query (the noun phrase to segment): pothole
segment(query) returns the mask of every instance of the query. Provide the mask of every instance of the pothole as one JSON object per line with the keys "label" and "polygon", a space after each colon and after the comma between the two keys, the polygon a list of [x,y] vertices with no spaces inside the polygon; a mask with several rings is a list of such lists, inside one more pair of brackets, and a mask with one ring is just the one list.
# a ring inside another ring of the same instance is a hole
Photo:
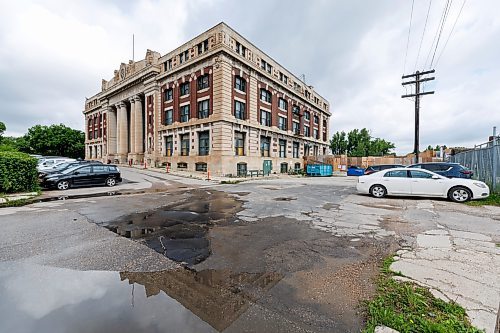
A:
{"label": "pothole", "polygon": [[273,200],[278,201],[288,201],[297,200],[297,198],[291,197],[276,197],[278,198],[274,198]]}

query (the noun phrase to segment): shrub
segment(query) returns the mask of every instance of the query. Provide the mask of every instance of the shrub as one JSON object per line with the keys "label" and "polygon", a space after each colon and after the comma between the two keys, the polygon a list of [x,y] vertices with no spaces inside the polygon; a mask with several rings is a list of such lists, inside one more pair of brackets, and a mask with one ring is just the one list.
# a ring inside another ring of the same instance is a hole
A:
{"label": "shrub", "polygon": [[37,191],[39,188],[38,182],[37,161],[36,159],[31,157],[27,154],[18,152],[0,152],[0,193],[9,193],[27,191]]}

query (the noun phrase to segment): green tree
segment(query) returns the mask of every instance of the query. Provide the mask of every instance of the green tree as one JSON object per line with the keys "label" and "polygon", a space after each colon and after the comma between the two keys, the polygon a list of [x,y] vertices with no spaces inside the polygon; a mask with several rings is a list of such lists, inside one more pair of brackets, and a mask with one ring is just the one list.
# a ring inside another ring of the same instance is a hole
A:
{"label": "green tree", "polygon": [[347,150],[347,143],[346,134],[343,130],[342,132],[337,132],[335,133],[330,141],[330,146],[333,154],[338,155],[346,154]]}
{"label": "green tree", "polygon": [[84,146],[85,134],[81,131],[72,129],[62,124],[58,125],[52,125],[48,126],[36,125],[27,130],[29,131],[24,137],[25,142],[19,141],[20,151],[45,155],[53,155],[77,158],[84,158]]}
{"label": "green tree", "polygon": [[[434,150],[431,145],[428,145],[427,150]],[[438,147],[437,145],[436,148]],[[437,150],[439,149],[434,149]]]}
{"label": "green tree", "polygon": [[368,156],[376,156],[385,155],[395,148],[394,144],[383,139],[377,138],[372,138],[369,132],[366,128],[360,129],[353,129],[346,134],[345,132],[336,132],[333,136],[330,142],[330,146],[334,154],[346,154],[349,156],[357,157]]}
{"label": "green tree", "polygon": [[5,132],[6,128],[5,124],[2,122],[0,122],[0,143],[2,142],[3,138],[3,133]]}

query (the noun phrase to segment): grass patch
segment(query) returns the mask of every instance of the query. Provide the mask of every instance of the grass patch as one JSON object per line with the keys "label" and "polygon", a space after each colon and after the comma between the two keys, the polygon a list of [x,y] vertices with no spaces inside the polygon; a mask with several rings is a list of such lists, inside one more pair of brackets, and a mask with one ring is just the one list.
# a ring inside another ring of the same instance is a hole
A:
{"label": "grass patch", "polygon": [[487,205],[496,206],[500,206],[500,194],[495,193],[491,193],[489,197],[484,199],[469,201],[465,204],[472,206],[480,206]]}
{"label": "grass patch", "polygon": [[478,333],[485,332],[472,326],[463,308],[454,302],[449,303],[434,297],[428,289],[411,282],[404,282],[395,280],[391,277],[402,274],[390,271],[390,266],[395,260],[391,255],[383,262],[377,282],[377,291],[375,296],[372,300],[365,303],[365,310],[367,317],[367,324],[363,332],[372,333],[377,325],[384,325],[404,333],[431,332],[442,333]]}

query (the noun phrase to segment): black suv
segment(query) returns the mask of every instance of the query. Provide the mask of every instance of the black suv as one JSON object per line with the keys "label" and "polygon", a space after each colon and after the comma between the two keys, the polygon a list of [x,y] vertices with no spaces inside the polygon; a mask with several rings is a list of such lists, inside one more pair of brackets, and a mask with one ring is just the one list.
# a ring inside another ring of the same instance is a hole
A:
{"label": "black suv", "polygon": [[404,165],[396,164],[386,164],[382,165],[376,165],[370,166],[367,168],[365,170],[364,174],[367,175],[383,170],[394,168],[405,167]]}
{"label": "black suv", "polygon": [[467,168],[457,163],[437,162],[430,163],[421,163],[408,166],[414,168],[420,168],[428,170],[449,178],[465,178],[469,179],[473,176],[473,172]]}
{"label": "black suv", "polygon": [[113,186],[122,181],[120,171],[116,165],[109,165],[89,163],[76,166],[54,174],[47,175],[42,181],[42,186],[49,188],[56,188],[60,190],[65,190],[71,187],[102,185]]}

